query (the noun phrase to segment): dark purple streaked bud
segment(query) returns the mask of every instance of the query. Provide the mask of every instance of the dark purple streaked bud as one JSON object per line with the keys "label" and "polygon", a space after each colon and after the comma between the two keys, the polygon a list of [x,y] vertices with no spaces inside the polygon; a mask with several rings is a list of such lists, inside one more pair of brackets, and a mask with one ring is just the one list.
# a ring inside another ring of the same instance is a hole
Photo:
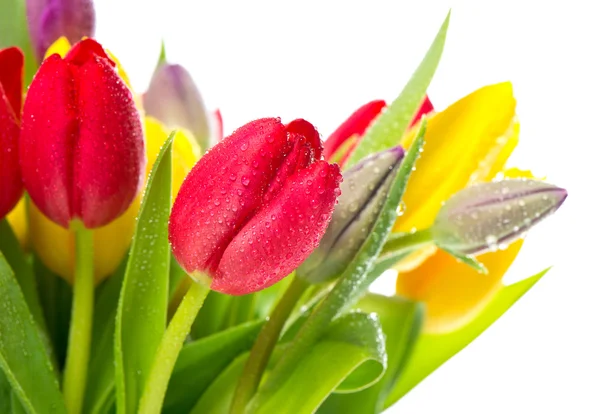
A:
{"label": "dark purple streaked bud", "polygon": [[436,244],[443,249],[465,255],[474,255],[504,247],[521,236],[535,225],[556,211],[567,197],[567,190],[544,182],[526,179],[511,179],[474,185],[455,194],[442,206],[432,227],[432,236]]}
{"label": "dark purple streaked bud", "polygon": [[147,114],[156,118],[170,128],[182,128],[191,132],[200,146],[202,152],[206,152],[210,144],[210,130],[207,112],[200,93],[188,71],[183,66],[176,64],[160,63],[154,73],[148,89],[143,98],[144,108]]}
{"label": "dark purple streaked bud", "polygon": [[26,0],[28,25],[36,57],[41,63],[48,48],[58,39],[63,36],[67,38],[71,44],[75,44],[84,37],[93,37],[95,30],[95,12],[92,0]]}
{"label": "dark purple streaked bud", "polygon": [[343,173],[343,181],[340,187],[341,193],[334,211],[331,222],[317,249],[300,266],[296,272],[297,276],[312,283],[319,283],[334,279],[340,275],[359,250],[371,231],[382,209],[404,155],[402,147],[399,146],[371,155],[349,170]]}

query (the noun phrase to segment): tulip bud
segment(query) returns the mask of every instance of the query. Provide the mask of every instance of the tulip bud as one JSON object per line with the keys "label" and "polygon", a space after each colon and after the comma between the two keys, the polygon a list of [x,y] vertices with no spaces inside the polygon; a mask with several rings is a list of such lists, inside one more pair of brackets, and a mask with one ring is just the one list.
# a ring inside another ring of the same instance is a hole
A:
{"label": "tulip bud", "polygon": [[62,36],[66,37],[71,43],[75,43],[84,37],[93,37],[95,29],[95,12],[92,0],[26,0],[28,25],[35,52],[39,62],[43,59],[45,53],[52,43]]}
{"label": "tulip bud", "polygon": [[323,235],[330,220],[339,190],[341,178],[339,167],[320,160],[322,148],[318,133],[311,124],[303,120],[297,120],[285,126],[278,119],[268,118],[251,122],[240,128],[213,148],[199,161],[186,178],[174,203],[169,224],[169,237],[175,258],[188,274],[198,279],[205,275],[211,278],[211,288],[222,293],[241,295],[261,290],[275,283],[290,273],[311,254]]}
{"label": "tulip bud", "polygon": [[24,106],[20,146],[20,159],[24,184],[32,200],[43,213],[56,223],[66,228],[72,219],[80,219],[87,228],[96,228],[107,224],[122,214],[134,199],[142,183],[145,164],[144,146],[141,123],[131,92],[117,74],[114,63],[107,55],[101,45],[89,38],[75,45],[64,59],[57,55],[52,55],[43,62],[29,89]]}
{"label": "tulip bud", "polygon": [[207,111],[199,91],[188,71],[182,65],[161,63],[154,73],[148,89],[143,98],[144,108],[147,114],[157,119],[170,128],[177,129],[185,129],[191,132],[204,152],[208,149],[210,140],[210,131]]}
{"label": "tulip bud", "polygon": [[19,165],[18,146],[22,96],[24,56],[18,48],[12,47],[0,50],[0,219],[4,218],[7,213],[12,210],[19,200],[23,190]]}
{"label": "tulip bud", "polygon": [[526,232],[533,226],[550,215],[559,208],[567,196],[566,190],[543,182],[526,179],[514,179],[473,185],[455,194],[440,208],[432,229],[432,235],[437,245],[446,250],[464,255],[473,255],[502,248]]}
{"label": "tulip bud", "polygon": [[361,247],[368,236],[380,213],[389,192],[397,171],[401,164],[404,154],[403,148],[398,146],[369,156],[343,174],[344,180],[340,187],[341,193],[330,224],[319,246],[297,270],[297,276],[307,280],[311,283],[319,283],[327,281],[339,276]]}

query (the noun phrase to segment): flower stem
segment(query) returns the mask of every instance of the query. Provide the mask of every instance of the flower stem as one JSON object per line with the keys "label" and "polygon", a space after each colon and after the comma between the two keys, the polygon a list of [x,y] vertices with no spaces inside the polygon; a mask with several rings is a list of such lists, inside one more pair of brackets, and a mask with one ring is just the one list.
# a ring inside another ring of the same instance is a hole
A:
{"label": "flower stem", "polygon": [[210,290],[209,283],[193,283],[185,295],[166,330],[159,345],[140,403],[139,414],[160,414],[169,380],[179,353],[195,319],[204,302],[206,297]]}
{"label": "flower stem", "polygon": [[233,414],[241,414],[245,412],[246,405],[253,396],[257,389],[272,352],[279,338],[286,321],[293,310],[296,304],[309,285],[308,283],[298,278],[294,277],[291,283],[260,332],[254,344],[239,381],[234,395],[230,413]]}
{"label": "flower stem", "polygon": [[82,222],[76,221],[72,223],[72,228],[75,232],[75,248],[76,254],[75,269],[74,292],[66,362],[64,377],[63,391],[68,414],[77,414],[81,412],[87,379],[87,374],[90,351],[94,302],[94,270],[93,232],[85,228]]}

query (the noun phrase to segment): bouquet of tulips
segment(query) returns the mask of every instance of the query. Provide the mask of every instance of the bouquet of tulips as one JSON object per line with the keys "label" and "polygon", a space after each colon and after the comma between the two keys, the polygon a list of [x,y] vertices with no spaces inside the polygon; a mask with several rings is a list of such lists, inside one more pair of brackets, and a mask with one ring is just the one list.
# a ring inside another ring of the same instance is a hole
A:
{"label": "bouquet of tulips", "polygon": [[[411,79],[393,102],[373,101],[356,110],[325,142],[309,120],[257,119],[222,137],[219,113],[208,113],[188,71],[161,58],[147,92],[136,95],[116,57],[94,39],[94,7],[90,1],[1,0],[0,43],[0,413],[138,414],[167,413],[379,413],[386,409],[486,329],[543,276],[543,272],[506,287],[501,279],[519,252],[524,234],[563,204],[567,191],[536,178],[528,171],[507,167],[507,160],[518,141],[519,125],[510,83],[485,86],[437,113],[425,92],[442,55],[449,15]],[[368,292],[371,284],[385,271],[397,273],[397,296],[384,296]]]}

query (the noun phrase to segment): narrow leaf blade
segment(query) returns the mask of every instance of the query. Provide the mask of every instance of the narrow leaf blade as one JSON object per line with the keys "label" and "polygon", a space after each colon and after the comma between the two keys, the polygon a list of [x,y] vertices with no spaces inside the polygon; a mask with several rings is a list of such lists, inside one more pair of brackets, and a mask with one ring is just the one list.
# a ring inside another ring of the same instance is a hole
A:
{"label": "narrow leaf blade", "polygon": [[169,285],[169,271],[170,249],[168,242],[168,220],[171,203],[171,183],[172,161],[171,150],[174,134],[173,132],[162,147],[149,177],[139,215],[118,306],[115,335],[115,348],[117,405],[119,413],[135,413],[157,349],[166,327]]}

